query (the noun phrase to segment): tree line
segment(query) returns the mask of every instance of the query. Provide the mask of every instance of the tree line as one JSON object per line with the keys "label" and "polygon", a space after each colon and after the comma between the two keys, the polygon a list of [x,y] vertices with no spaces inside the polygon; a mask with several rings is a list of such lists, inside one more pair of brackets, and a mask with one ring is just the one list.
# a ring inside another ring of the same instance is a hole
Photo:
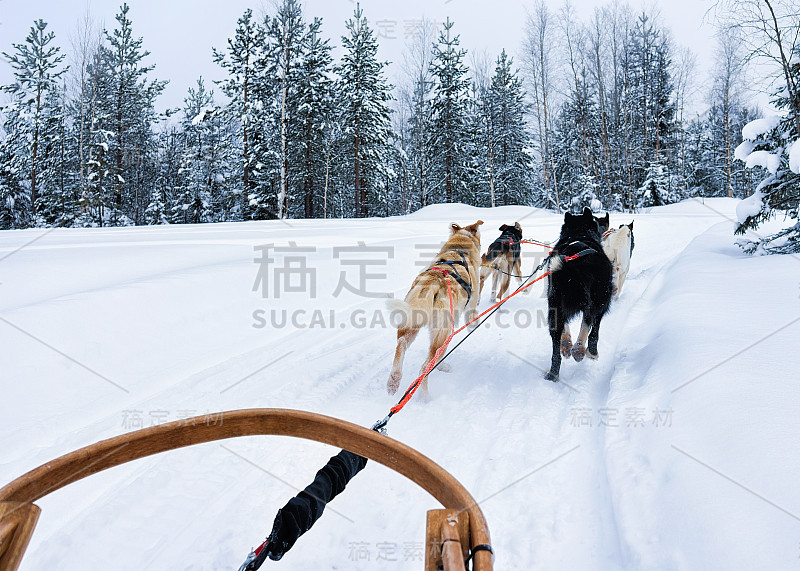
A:
{"label": "tree line", "polygon": [[[378,37],[358,5],[340,42],[344,53],[336,63],[319,18],[307,19],[298,0],[280,0],[273,14],[256,17],[249,9],[240,17],[226,46],[213,49],[212,58],[226,74],[214,87],[200,78],[186,95],[183,108],[156,113],[156,101],[167,83],[156,79],[141,37],[136,36],[128,4],[121,6],[113,27],[96,34],[87,18],[71,45],[70,62],[43,20],[35,21],[26,39],[4,55],[14,69],[14,82],[1,88],[9,102],[2,107],[0,153],[0,228],[181,223],[296,218],[382,216],[407,213],[433,203],[460,202],[478,206],[525,204],[562,210],[582,206],[626,211],[673,202],[692,196],[748,196],[762,176],[735,159],[744,126],[761,114],[747,104],[747,65],[756,53],[743,22],[722,22],[710,84],[697,81],[694,55],[676,45],[656,14],[617,3],[597,8],[590,17],[580,20],[568,2],[554,10],[540,0],[529,13],[518,63],[504,50],[494,58],[462,48],[455,23],[449,20],[438,27],[424,20],[407,46],[396,86],[389,83],[386,63],[377,59]],[[767,38],[783,32],[787,85],[797,85],[797,36],[800,26],[790,13],[765,30]],[[693,92],[708,102],[704,114],[689,114]],[[759,7],[764,0],[738,0],[736,4]],[[788,109],[798,115],[789,91]]]}

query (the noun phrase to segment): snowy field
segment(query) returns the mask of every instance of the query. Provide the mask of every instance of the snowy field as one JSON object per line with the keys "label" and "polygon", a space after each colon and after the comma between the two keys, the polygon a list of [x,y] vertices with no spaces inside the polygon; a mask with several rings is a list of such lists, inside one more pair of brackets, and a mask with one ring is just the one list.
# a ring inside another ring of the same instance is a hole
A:
{"label": "snowy field", "polygon": [[[800,258],[791,256],[745,257],[733,243],[734,200],[688,201],[636,215],[611,213],[612,227],[635,219],[636,246],[627,283],[601,327],[599,361],[564,361],[558,385],[541,378],[551,356],[541,287],[513,299],[450,358],[452,372],[431,374],[429,403],[414,400],[389,423],[389,435],[421,451],[453,474],[481,503],[491,530],[497,569],[800,569],[800,377],[793,357],[800,331]],[[0,411],[0,485],[63,453],[133,429],[196,415],[224,423],[216,411],[260,407],[283,407],[319,412],[369,427],[398,400],[385,391],[395,341],[381,294],[403,294],[446,236],[449,222],[470,223],[483,218],[483,248],[496,238],[498,225],[520,220],[526,237],[555,241],[562,218],[542,210],[519,207],[488,209],[439,205],[405,217],[387,219],[268,222],[187,226],[0,232],[0,345],[2,352]],[[337,451],[324,445],[289,438],[255,437],[213,443],[147,458],[91,477],[38,501],[43,512],[22,568],[27,570],[144,569],[235,569],[269,531],[276,511]],[[422,569],[425,511],[439,505],[417,486],[372,461],[281,562],[266,562],[263,569]],[[412,381],[428,346],[422,334],[407,356],[402,388]],[[542,249],[527,245],[523,269],[530,271]],[[490,305],[485,290],[480,309]]]}

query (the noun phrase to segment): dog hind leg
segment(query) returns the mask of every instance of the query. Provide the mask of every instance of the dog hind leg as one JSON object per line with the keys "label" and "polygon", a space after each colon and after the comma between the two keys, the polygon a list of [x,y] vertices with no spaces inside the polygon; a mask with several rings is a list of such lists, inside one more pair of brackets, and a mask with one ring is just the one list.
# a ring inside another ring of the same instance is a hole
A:
{"label": "dog hind leg", "polygon": [[548,319],[553,351],[550,370],[545,375],[544,379],[556,382],[559,376],[561,361],[561,339],[564,332],[565,324],[565,320],[561,311],[558,307],[551,307],[549,312]]}
{"label": "dog hind leg", "polygon": [[[498,299],[505,297],[507,291],[510,283],[510,276],[503,274],[501,278],[500,288],[499,290]],[[512,268],[510,264],[504,264],[508,273],[511,273]]]}
{"label": "dog hind leg", "polygon": [[578,338],[576,343],[572,349],[572,355],[576,362],[580,362],[586,355],[586,348],[587,336],[589,336],[590,329],[592,329],[592,324],[586,320],[591,320],[590,314],[584,313]]}
{"label": "dog hind leg", "polygon": [[[479,278],[479,294],[481,294],[484,286],[485,281],[488,275],[492,272],[491,266],[483,265],[480,267]],[[485,261],[485,254],[483,258]]]}
{"label": "dog hind leg", "polygon": [[491,300],[494,303],[497,299],[498,283],[500,279],[501,273],[495,268],[493,271],[492,283]]}
{"label": "dog hind leg", "polygon": [[590,333],[588,337],[587,356],[592,359],[597,359],[599,356],[597,346],[599,338],[599,327],[602,316],[595,317],[595,319]]}
{"label": "dog hind leg", "polygon": [[569,327],[565,323],[560,339],[560,350],[563,357],[567,358],[571,357],[573,348],[571,337],[571,333]]}
{"label": "dog hind leg", "polygon": [[[434,358],[437,351],[444,345],[445,348],[442,354],[446,351],[445,341],[449,334],[449,328],[439,327],[431,327],[431,335],[429,351],[428,355],[423,364],[420,370],[420,375],[424,371],[426,367]],[[428,376],[426,376],[420,384],[421,394],[424,400],[427,400],[428,392]]]}
{"label": "dog hind leg", "polygon": [[395,394],[402,378],[402,370],[404,357],[408,347],[415,339],[419,332],[419,328],[399,328],[397,335],[398,339],[395,356],[391,373],[387,385],[387,391],[391,394]]}
{"label": "dog hind leg", "polygon": [[627,270],[620,270],[620,271],[617,277],[616,290],[615,295],[618,297],[620,293],[628,272]]}

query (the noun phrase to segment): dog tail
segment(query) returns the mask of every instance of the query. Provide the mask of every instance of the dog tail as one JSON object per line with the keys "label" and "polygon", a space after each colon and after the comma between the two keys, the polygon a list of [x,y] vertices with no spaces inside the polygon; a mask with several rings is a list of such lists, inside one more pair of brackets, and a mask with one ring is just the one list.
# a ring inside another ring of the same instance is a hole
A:
{"label": "dog tail", "polygon": [[425,325],[427,321],[427,316],[426,312],[414,309],[410,304],[405,301],[397,299],[389,299],[386,304],[391,313],[390,322],[399,328],[409,328],[418,329]]}

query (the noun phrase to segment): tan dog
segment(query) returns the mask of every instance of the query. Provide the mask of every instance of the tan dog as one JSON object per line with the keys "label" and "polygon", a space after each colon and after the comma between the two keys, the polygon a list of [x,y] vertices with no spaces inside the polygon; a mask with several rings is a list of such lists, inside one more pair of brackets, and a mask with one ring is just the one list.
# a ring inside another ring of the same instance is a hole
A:
{"label": "tan dog", "polygon": [[613,286],[612,293],[618,299],[629,269],[632,252],[634,248],[633,221],[627,225],[621,225],[618,229],[609,231],[604,234],[602,242],[603,249],[606,255],[612,263],[613,273]]}
{"label": "tan dog", "polygon": [[[397,334],[397,346],[393,365],[387,387],[389,393],[394,394],[399,387],[402,376],[403,361],[408,346],[412,343],[423,326],[428,326],[430,331],[430,344],[428,356],[422,366],[420,373],[433,358],[437,350],[442,347],[454,324],[451,314],[448,293],[448,281],[452,298],[454,318],[465,313],[468,320],[476,316],[479,299],[480,233],[478,228],[484,221],[479,221],[464,228],[455,223],[451,224],[451,235],[434,260],[430,267],[416,277],[404,301],[392,300],[388,303],[395,315],[399,314],[401,318]],[[427,396],[427,377],[421,382],[422,396]],[[447,372],[450,365],[442,364],[439,369]]]}

